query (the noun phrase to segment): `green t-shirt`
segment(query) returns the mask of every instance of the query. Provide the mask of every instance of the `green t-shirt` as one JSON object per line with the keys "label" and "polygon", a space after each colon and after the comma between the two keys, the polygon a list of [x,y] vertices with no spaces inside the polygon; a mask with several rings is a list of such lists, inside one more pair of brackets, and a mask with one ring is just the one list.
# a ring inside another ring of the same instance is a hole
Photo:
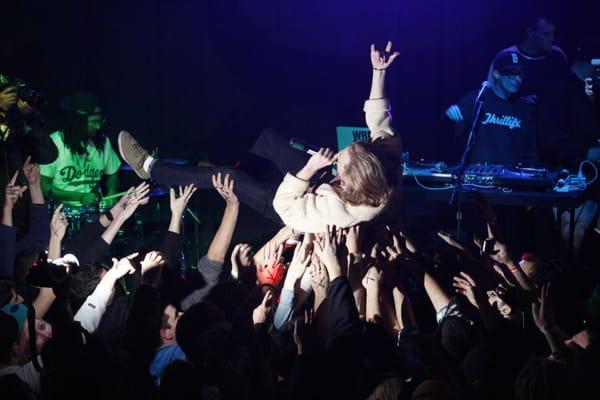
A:
{"label": "green t-shirt", "polygon": [[119,170],[121,163],[108,138],[105,139],[103,151],[99,152],[94,146],[88,143],[86,149],[87,155],[74,154],[64,145],[62,132],[58,131],[51,134],[50,138],[56,146],[58,151],[58,156],[54,162],[40,166],[41,175],[52,179],[52,188],[68,191],[73,191],[83,193],[91,193],[99,183],[103,174],[110,175],[115,173]]}

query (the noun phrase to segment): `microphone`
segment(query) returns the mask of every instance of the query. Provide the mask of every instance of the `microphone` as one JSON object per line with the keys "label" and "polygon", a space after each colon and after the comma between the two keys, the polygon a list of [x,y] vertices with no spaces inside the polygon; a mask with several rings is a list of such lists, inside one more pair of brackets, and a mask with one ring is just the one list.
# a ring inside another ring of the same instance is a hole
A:
{"label": "microphone", "polygon": [[290,144],[294,149],[302,151],[312,156],[313,155],[317,154],[320,148],[320,147],[313,145],[298,139],[293,138],[290,140]]}
{"label": "microphone", "polygon": [[475,103],[479,102],[479,101],[483,95],[487,90],[490,86],[488,82],[489,81],[483,81],[481,87],[481,88],[478,93],[475,100]]}

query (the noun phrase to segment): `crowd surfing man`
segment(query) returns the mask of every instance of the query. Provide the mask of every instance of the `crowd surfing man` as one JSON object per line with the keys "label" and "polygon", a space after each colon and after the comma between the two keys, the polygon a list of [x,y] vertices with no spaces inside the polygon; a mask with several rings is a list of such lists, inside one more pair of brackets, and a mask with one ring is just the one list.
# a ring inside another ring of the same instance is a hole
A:
{"label": "crowd surfing man", "polygon": [[41,165],[42,185],[45,194],[50,196],[53,200],[72,207],[97,205],[101,199],[100,180],[106,175],[107,196],[118,192],[119,181],[117,173],[120,167],[121,163],[108,138],[102,131],[104,120],[101,109],[95,96],[86,92],[77,91],[61,100],[61,106],[66,112],[65,125],[63,129],[52,133],[50,137],[58,152],[58,158],[52,163]]}
{"label": "crowd surfing man", "polygon": [[[207,189],[212,187],[211,176],[217,172],[228,173],[235,182],[240,199],[258,211],[278,222],[304,232],[325,232],[327,224],[342,227],[349,227],[372,219],[384,210],[398,182],[401,147],[400,138],[391,127],[391,117],[389,101],[385,96],[385,78],[387,70],[399,53],[391,51],[393,45],[389,41],[384,52],[377,51],[372,44],[370,56],[373,71],[370,95],[364,106],[366,121],[371,133],[371,143],[355,143],[337,154],[328,149],[322,149],[307,160],[290,147],[287,141],[273,136],[272,131],[265,131],[255,146],[255,153],[274,162],[285,175],[279,187],[273,182],[261,182],[240,170],[228,168],[184,168],[168,164],[153,158],[127,131],[119,134],[119,150],[122,157],[142,179],[152,179],[160,184],[173,185],[186,185],[192,183],[197,187]],[[312,180],[321,169],[331,166],[336,161],[338,174],[331,182],[319,185],[314,192],[308,191]],[[260,142],[270,142],[269,148],[258,149]]]}

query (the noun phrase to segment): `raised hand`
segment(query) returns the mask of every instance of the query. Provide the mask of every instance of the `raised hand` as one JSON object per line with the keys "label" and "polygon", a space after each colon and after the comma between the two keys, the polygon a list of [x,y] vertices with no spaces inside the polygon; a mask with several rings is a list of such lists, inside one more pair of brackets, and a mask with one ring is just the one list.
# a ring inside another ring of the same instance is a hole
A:
{"label": "raised hand", "polygon": [[150,190],[150,185],[144,181],[136,187],[130,187],[127,191],[115,204],[110,210],[113,218],[117,218],[125,207],[128,201],[133,198],[146,198]]}
{"label": "raised hand", "polygon": [[23,194],[27,189],[28,187],[27,185],[21,186],[16,184],[16,180],[20,171],[16,171],[10,180],[7,184],[5,188],[5,192],[4,207],[12,210],[20,198],[22,198]]}
{"label": "raised hand", "polygon": [[321,260],[315,257],[315,262],[312,263],[310,269],[309,267],[309,272],[311,280],[311,286],[314,292],[325,292],[330,283],[326,268]]}
{"label": "raised hand", "polygon": [[234,180],[230,178],[229,174],[225,175],[223,180],[220,171],[217,175],[212,175],[212,183],[215,188],[219,194],[225,201],[227,205],[235,205],[239,204],[239,200],[234,192]]}
{"label": "raised hand", "polygon": [[326,234],[325,232],[321,239],[314,242],[315,246],[314,250],[327,269],[330,281],[332,281],[341,275],[341,267],[337,257],[335,239],[336,232],[335,228],[328,225]]}
{"label": "raised hand", "polygon": [[51,220],[51,235],[58,240],[62,240],[66,232],[69,222],[65,214],[62,212],[63,204],[60,204],[53,213]]}
{"label": "raised hand", "polygon": [[551,288],[550,283],[547,283],[542,286],[540,297],[538,302],[533,302],[531,306],[532,315],[535,323],[539,330],[544,333],[557,326],[554,311],[551,302]]}
{"label": "raised hand", "polygon": [[163,253],[159,251],[152,251],[147,253],[141,263],[141,272],[143,276],[149,271],[157,267],[163,267],[166,263],[166,259]]}
{"label": "raised hand", "polygon": [[291,282],[292,284],[301,279],[310,263],[312,254],[312,248],[306,243],[301,244],[303,245],[298,244],[295,249],[293,257],[287,272],[286,282]]}
{"label": "raised hand", "polygon": [[512,307],[507,303],[504,300],[495,290],[490,290],[486,292],[488,297],[488,301],[492,307],[493,305],[503,318],[508,319],[512,318],[514,315]]}
{"label": "raised hand", "polygon": [[175,191],[172,187],[169,192],[170,196],[170,207],[172,214],[183,215],[189,201],[197,189],[193,184],[189,184],[183,188],[180,185],[179,190],[179,197],[176,197]]}
{"label": "raised hand", "polygon": [[135,271],[135,269],[131,262],[131,260],[135,258],[140,254],[137,252],[120,259],[112,258],[113,266],[105,275],[110,275],[110,277],[116,280],[119,279],[128,274],[133,274]]}
{"label": "raised hand", "polygon": [[385,251],[386,257],[388,261],[392,262],[400,258],[405,252],[403,249],[398,236],[396,234],[392,234],[392,246],[386,246]]}
{"label": "raised hand", "polygon": [[372,68],[376,70],[384,70],[388,68],[400,53],[396,51],[392,53],[392,42],[388,41],[384,52],[381,52],[376,49],[374,44],[371,44],[371,60]]}
{"label": "raised hand", "polygon": [[472,305],[479,308],[478,301],[480,301],[480,293],[475,281],[471,276],[466,273],[461,271],[458,276],[453,277],[453,285],[457,293],[464,295]]}
{"label": "raised hand", "polygon": [[149,199],[147,196],[141,197],[135,190],[127,201],[122,207],[123,207],[121,212],[118,218],[125,220],[131,217],[139,206],[143,205],[148,203]]}
{"label": "raised hand", "polygon": [[279,284],[284,274],[284,268],[281,261],[283,250],[283,245],[281,244],[277,246],[269,242],[266,249],[262,253],[256,266],[256,273],[258,282],[263,285],[265,284],[275,286]]}
{"label": "raised hand", "polygon": [[31,156],[28,156],[25,161],[22,168],[29,185],[31,187],[35,185],[39,185],[41,181],[40,169],[38,164],[34,163],[31,163]]}
{"label": "raised hand", "polygon": [[240,266],[244,271],[254,266],[253,250],[250,244],[243,244],[237,244],[232,251],[230,259],[232,267],[231,270],[231,276],[235,279],[240,278]]}
{"label": "raised hand", "polygon": [[360,223],[351,227],[347,228],[346,237],[346,247],[349,254],[357,255],[362,253],[360,246],[361,235],[360,228]]}
{"label": "raised hand", "polygon": [[271,302],[273,294],[272,290],[268,290],[265,294],[260,304],[253,310],[252,317],[254,325],[260,324],[265,322],[269,316],[271,312],[272,308],[272,304]]}

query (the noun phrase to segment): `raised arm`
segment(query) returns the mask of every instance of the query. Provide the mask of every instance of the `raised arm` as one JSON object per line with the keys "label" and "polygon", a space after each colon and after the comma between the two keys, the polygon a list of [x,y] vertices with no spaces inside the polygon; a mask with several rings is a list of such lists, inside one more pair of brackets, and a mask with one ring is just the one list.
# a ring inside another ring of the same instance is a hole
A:
{"label": "raised arm", "polygon": [[367,125],[371,133],[371,140],[375,140],[381,138],[394,135],[394,132],[391,126],[391,116],[389,102],[386,98],[385,89],[385,84],[386,70],[400,53],[398,52],[391,52],[392,48],[392,44],[389,40],[383,53],[375,49],[375,45],[371,44],[371,50],[370,54],[372,69],[372,78],[369,99],[365,103],[364,108]]}
{"label": "raised arm", "polygon": [[45,203],[43,193],[42,194],[41,182],[40,167],[36,164],[31,162],[31,156],[28,156],[24,163],[22,168],[25,176],[27,180],[32,204],[40,204],[40,205]]}
{"label": "raised arm", "polygon": [[92,294],[88,296],[81,307],[74,316],[74,320],[80,322],[82,327],[90,333],[94,333],[98,327],[104,313],[109,303],[115,283],[122,277],[128,274],[132,274],[136,271],[131,262],[132,259],[138,256],[138,253],[134,253],[120,260],[113,258],[113,265],[110,270],[106,272]]}
{"label": "raised arm", "polygon": [[392,42],[388,41],[384,52],[376,51],[375,45],[371,43],[371,53],[370,53],[373,72],[370,95],[369,94],[369,99],[381,99],[385,98],[385,77],[386,69],[392,64],[394,60],[400,53],[398,52],[391,52],[392,46]]}
{"label": "raised arm", "polygon": [[144,205],[148,203],[149,199],[147,196],[150,188],[146,188],[141,191],[134,190],[127,198],[126,201],[122,206],[122,210],[113,220],[101,236],[106,244],[110,245],[116,236],[119,230],[123,225],[134,213],[140,205]]}
{"label": "raised arm", "polygon": [[194,185],[189,185],[184,187],[179,187],[179,195],[177,198],[175,189],[171,188],[169,192],[170,196],[170,201],[171,217],[168,231],[177,234],[181,234],[181,225],[184,212],[191,197],[197,189]]}
{"label": "raised arm", "polygon": [[2,209],[2,214],[0,223],[7,226],[12,227],[13,225],[13,217],[12,212],[15,205],[20,198],[22,198],[23,194],[27,189],[27,185],[22,186],[16,185],[16,180],[18,176],[19,171],[16,171],[8,183],[5,188],[5,196]]}
{"label": "raised arm", "polygon": [[0,276],[13,278],[14,274],[14,262],[16,254],[16,228],[13,227],[13,217],[12,213],[16,202],[20,199],[28,186],[20,186],[15,184],[18,174],[17,170],[5,188],[5,195],[2,207],[2,213],[0,221]]}
{"label": "raised arm", "polygon": [[68,221],[65,215],[62,211],[63,206],[61,203],[55,210],[52,217],[50,225],[50,239],[48,249],[48,258],[52,260],[57,259],[61,257],[61,245],[69,222]]}
{"label": "raised arm", "polygon": [[196,189],[194,185],[189,185],[179,189],[179,197],[176,196],[176,191],[173,187],[169,190],[171,217],[168,230],[164,236],[161,248],[167,259],[167,266],[170,270],[176,267],[181,252],[182,242],[180,235],[183,216],[188,203]]}
{"label": "raised arm", "polygon": [[237,221],[239,213],[239,201],[234,192],[234,181],[227,175],[222,179],[221,173],[212,176],[213,185],[219,194],[226,202],[226,207],[219,227],[212,240],[207,253],[207,258],[212,261],[223,263],[230,245]]}

